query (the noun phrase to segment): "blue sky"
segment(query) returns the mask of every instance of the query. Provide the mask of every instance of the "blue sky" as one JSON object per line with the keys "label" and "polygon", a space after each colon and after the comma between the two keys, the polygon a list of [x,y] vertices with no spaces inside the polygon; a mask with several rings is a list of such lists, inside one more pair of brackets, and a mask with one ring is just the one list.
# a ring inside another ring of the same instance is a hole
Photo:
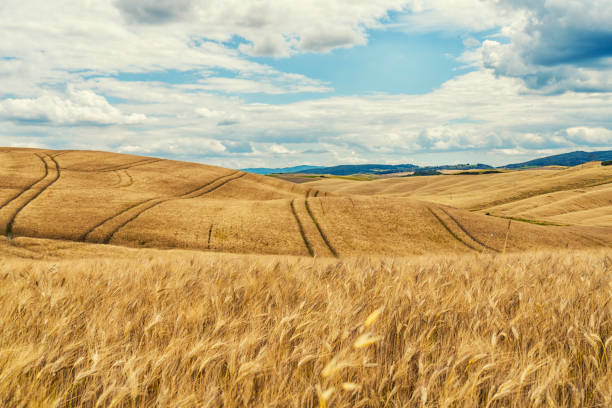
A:
{"label": "blue sky", "polygon": [[603,150],[612,148],[612,28],[612,4],[606,0],[594,0],[587,11],[570,1],[468,0],[432,0],[426,4],[416,0],[305,0],[298,2],[215,0],[105,0],[85,5],[59,0],[52,5],[40,0],[5,0],[0,18],[0,83],[0,144],[8,146],[95,149],[182,159],[231,167],[288,166],[303,164],[327,165],[365,162],[434,164],[467,162],[508,163],[574,150]]}

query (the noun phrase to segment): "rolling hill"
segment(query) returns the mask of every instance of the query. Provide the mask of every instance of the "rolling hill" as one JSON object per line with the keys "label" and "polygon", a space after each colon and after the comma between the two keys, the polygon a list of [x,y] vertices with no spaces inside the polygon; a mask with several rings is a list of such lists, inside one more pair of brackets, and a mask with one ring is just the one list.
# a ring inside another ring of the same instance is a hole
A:
{"label": "rolling hill", "polygon": [[603,161],[612,160],[612,150],[607,151],[600,151],[590,152],[578,151],[545,157],[521,163],[518,163],[502,166],[502,168],[514,169],[518,168],[533,167],[556,166],[575,166],[594,161]]}
{"label": "rolling hill", "polygon": [[[507,202],[502,198],[474,203],[468,199],[477,178],[509,175],[416,177],[399,181],[385,180],[352,185],[359,188],[336,188],[330,183],[311,183],[299,185],[268,177],[213,166],[102,152],[17,149],[3,149],[0,154],[0,229],[15,247],[26,237],[81,242],[157,248],[185,248],[221,252],[329,257],[374,254],[399,256],[439,252],[503,251],[508,224],[506,220],[451,207],[456,200],[443,200],[445,179],[456,189],[463,186],[465,193],[461,207],[501,205]],[[608,231],[579,226],[557,227],[513,223],[507,244],[508,250],[551,247],[579,248],[608,245],[612,235]],[[567,177],[557,181],[544,178],[540,188],[553,188],[567,182]],[[603,184],[609,175],[593,171],[590,182]],[[421,194],[403,194],[401,189],[413,190],[422,179],[428,180],[421,188]],[[364,196],[360,187],[370,191],[375,196]],[[583,183],[584,176],[577,174],[576,182]],[[606,220],[606,214],[594,218]]]}
{"label": "rolling hill", "polygon": [[[612,336],[610,297],[612,227],[608,226],[611,168],[593,164],[568,169],[512,171],[495,174],[455,174],[362,181],[340,177],[301,184],[219,167],[102,152],[4,149],[0,151],[0,396],[3,406],[63,407],[94,406],[148,407],[293,406],[305,407],[446,406],[608,406],[612,396],[612,362],[608,351]],[[570,217],[573,225],[538,225],[501,218],[515,213],[546,217]]]}
{"label": "rolling hill", "polygon": [[359,182],[350,180],[330,179],[307,183],[310,187],[340,194],[387,197],[403,197],[437,203],[480,213],[546,223],[578,225],[595,227],[612,227],[612,168],[608,166],[601,166],[599,161],[569,168],[536,169],[488,174],[471,175],[459,174],[424,177],[398,178]]}

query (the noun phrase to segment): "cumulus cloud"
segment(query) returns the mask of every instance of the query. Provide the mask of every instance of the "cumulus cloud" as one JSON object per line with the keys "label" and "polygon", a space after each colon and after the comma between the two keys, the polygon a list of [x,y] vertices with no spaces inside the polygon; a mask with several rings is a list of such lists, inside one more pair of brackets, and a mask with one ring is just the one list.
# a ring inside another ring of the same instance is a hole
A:
{"label": "cumulus cloud", "polygon": [[192,0],[119,0],[115,3],[128,20],[139,23],[150,24],[155,24],[166,23],[183,19],[190,14],[192,6]]}
{"label": "cumulus cloud", "polygon": [[70,86],[66,97],[49,93],[44,94],[36,98],[6,99],[0,102],[0,117],[11,120],[23,122],[46,122],[59,125],[89,124],[102,125],[121,124],[126,125],[142,123],[146,120],[146,116],[142,114],[133,114],[125,115],[120,111],[107,102],[105,98],[88,90],[75,90]]}
{"label": "cumulus cloud", "polygon": [[[610,1],[594,0],[586,8],[583,2],[540,0],[340,0],[285,2],[269,0],[107,0],[75,3],[71,0],[3,0],[0,5],[0,54],[11,58],[0,58],[0,120],[6,144],[103,149],[197,160],[231,167],[268,165],[270,160],[281,164],[387,161],[396,163],[451,152],[465,158],[474,151],[482,162],[502,156],[612,147],[611,120],[612,90],[610,42]],[[462,39],[467,50],[460,59],[475,71],[458,76],[425,95],[391,95],[333,96],[333,83],[274,69],[251,56],[287,58],[300,53],[320,53],[367,44],[370,31],[378,29],[400,29],[406,32],[441,31]],[[298,102],[278,104],[261,103],[282,94],[293,94],[285,99]],[[178,81],[153,80],[159,73],[190,78]],[[66,92],[55,91],[71,84]],[[591,94],[575,91],[600,91]]]}
{"label": "cumulus cloud", "polygon": [[491,40],[484,43],[482,47],[484,66],[492,69],[499,75],[521,78],[529,88],[551,93],[571,90],[593,92],[612,90],[612,30],[610,23],[612,16],[612,3],[607,0],[591,0],[587,5],[581,2],[563,1],[547,1],[539,0],[531,2],[516,0],[506,0],[501,2],[503,6],[523,11],[525,17],[513,26],[503,27],[502,33],[510,41],[504,42]]}
{"label": "cumulus cloud", "polygon": [[[592,0],[587,3],[579,1],[559,0],[433,0],[426,2],[419,0],[410,0],[407,7],[410,12],[401,19],[400,26],[406,31],[452,31],[466,35],[488,31],[487,37],[477,51],[469,50],[460,59],[472,66],[481,66],[493,70],[497,75],[519,78],[529,89],[545,93],[556,93],[568,91],[595,92],[612,91],[612,3],[608,0]],[[469,48],[478,47],[478,41],[469,36],[464,45]]]}
{"label": "cumulus cloud", "polygon": [[573,127],[566,130],[567,135],[570,140],[576,143],[583,144],[600,146],[610,146],[612,143],[612,130],[600,127]]}

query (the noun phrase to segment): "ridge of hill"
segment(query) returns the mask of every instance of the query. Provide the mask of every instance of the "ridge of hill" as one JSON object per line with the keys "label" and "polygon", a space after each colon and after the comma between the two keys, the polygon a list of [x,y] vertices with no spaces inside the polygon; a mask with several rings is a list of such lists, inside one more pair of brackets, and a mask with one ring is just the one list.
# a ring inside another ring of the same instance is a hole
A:
{"label": "ridge of hill", "polygon": [[[375,255],[402,256],[427,253],[500,252],[506,248],[511,251],[540,248],[580,248],[611,245],[612,237],[608,230],[582,227],[555,227],[513,223],[509,234],[507,220],[473,213],[441,204],[403,197],[370,197],[335,194],[311,184],[300,185],[272,178],[214,166],[95,151],[62,151],[27,149],[0,149],[0,230],[14,249],[23,246],[24,238],[36,238],[154,248],[180,248],[232,253],[275,254],[323,257]],[[482,176],[464,176],[473,179]]]}
{"label": "ridge of hill", "polygon": [[301,165],[299,166],[279,168],[248,168],[240,169],[243,171],[262,175],[271,174],[297,173],[304,172],[315,169],[320,168],[320,166]]}
{"label": "ridge of hill", "polygon": [[519,168],[532,167],[557,166],[562,166],[571,167],[594,161],[603,161],[612,160],[612,150],[607,151],[596,151],[592,152],[576,151],[568,153],[544,157],[525,162],[505,165],[500,167],[501,168],[515,169]]}
{"label": "ridge of hill", "polygon": [[[412,172],[418,170],[486,170],[496,168],[485,164],[480,163],[476,164],[464,164],[429,166],[421,166],[410,164],[389,165],[385,164],[360,164],[350,165],[346,164],[333,166],[316,166],[304,165],[281,168],[246,168],[240,170],[258,174],[291,174],[295,173],[306,174],[347,176],[357,174],[370,174],[383,175],[407,172]],[[558,166],[570,167],[594,161],[612,161],[612,150],[589,152],[579,151],[544,157],[521,163],[508,164],[497,168],[502,169],[513,169],[533,167]]]}
{"label": "ridge of hill", "polygon": [[357,181],[345,179],[328,179],[305,183],[310,187],[337,194],[385,197],[403,197],[446,205],[482,213],[544,223],[577,225],[597,227],[612,227],[612,166],[601,166],[599,161],[568,168],[541,168],[485,174],[452,174],[424,177],[392,178],[369,181]]}

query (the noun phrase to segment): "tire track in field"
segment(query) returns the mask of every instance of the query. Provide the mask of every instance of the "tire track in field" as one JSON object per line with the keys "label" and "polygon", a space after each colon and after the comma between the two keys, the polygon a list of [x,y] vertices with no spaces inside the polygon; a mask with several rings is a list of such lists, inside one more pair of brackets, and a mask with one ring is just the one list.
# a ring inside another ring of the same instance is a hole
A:
{"label": "tire track in field", "polygon": [[309,241],[304,230],[303,224],[302,223],[295,209],[295,199],[294,199],[290,201],[290,205],[291,211],[298,225],[299,231],[307,250],[311,257],[315,256],[312,246]]}
{"label": "tire track in field", "polygon": [[472,240],[484,248],[499,253],[500,251],[486,244],[485,244],[478,239],[472,234],[453,216],[447,211],[444,209],[440,208],[440,210],[444,213],[456,224],[458,228],[462,231]]}
{"label": "tire track in field", "polygon": [[436,219],[440,224],[454,239],[462,244],[467,247],[475,251],[480,252],[480,251],[469,244],[462,239],[454,232],[451,229],[434,210],[431,207],[427,207],[430,212]]}
{"label": "tire track in field", "polygon": [[65,167],[64,170],[79,172],[84,172],[99,173],[116,171],[121,170],[125,170],[129,169],[133,167],[145,165],[155,163],[161,161],[161,159],[144,159],[133,162],[120,165],[117,165],[95,170],[89,169],[85,169],[71,168]]}
{"label": "tire track in field", "polygon": [[21,191],[1,205],[0,206],[0,210],[1,210],[12,202],[17,199],[27,191],[37,184],[44,180],[48,175],[48,167],[42,156],[36,153],[34,155],[40,159],[44,167],[44,171],[45,171],[44,175],[32,183],[21,190]]}
{"label": "tire track in field", "polygon": [[[11,239],[13,236],[13,229],[15,221],[18,215],[32,202],[56,182],[58,181],[61,175],[60,167],[55,158],[50,155],[45,153],[44,156],[39,156],[45,165],[45,177],[33,185],[29,188],[25,190],[3,208],[10,208],[13,203],[15,208],[12,211],[5,228],[5,235]],[[53,165],[53,169],[48,162],[49,160]]]}
{"label": "tire track in field", "polygon": [[321,238],[327,247],[330,252],[334,257],[338,258],[338,254],[336,250],[331,243],[325,233],[322,229],[318,221],[315,217],[313,213],[309,204],[308,195],[311,191],[310,189],[306,196],[304,203],[307,211],[313,223],[318,231]]}
{"label": "tire track in field", "polygon": [[105,219],[97,224],[93,226],[82,235],[79,240],[82,241],[87,242],[90,236],[94,231],[102,226],[107,223],[129,211],[139,206],[157,199],[153,198],[151,199],[145,200],[134,204],[127,207],[112,216]]}
{"label": "tire track in field", "polygon": [[[226,180],[215,186],[213,186],[209,189],[205,189],[197,194],[190,197],[184,197],[187,198],[197,198],[210,193],[222,187],[228,183],[239,179],[245,176],[246,176],[247,173],[243,173],[235,177],[233,177]],[[237,174],[238,173],[233,173],[232,176]]]}
{"label": "tire track in field", "polygon": [[[218,177],[202,186],[176,197],[156,198],[148,199],[132,205],[95,225],[82,236],[82,241],[88,241],[96,231],[114,223],[118,221],[118,224],[111,229],[112,230],[94,242],[109,243],[115,234],[146,211],[166,202],[179,199],[185,199],[196,198],[216,190],[226,184],[242,177],[247,174],[238,171]],[[125,220],[119,221],[120,217],[126,215],[130,215]],[[134,214],[127,214],[132,211]]]}

